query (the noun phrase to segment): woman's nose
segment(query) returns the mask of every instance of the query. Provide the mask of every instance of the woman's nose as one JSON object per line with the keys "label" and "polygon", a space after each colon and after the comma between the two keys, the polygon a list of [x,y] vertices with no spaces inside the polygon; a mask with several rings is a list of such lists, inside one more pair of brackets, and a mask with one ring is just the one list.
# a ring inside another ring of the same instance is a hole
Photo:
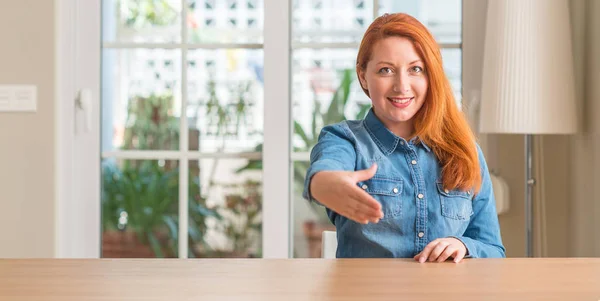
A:
{"label": "woman's nose", "polygon": [[394,92],[399,93],[405,93],[409,91],[410,91],[410,85],[407,76],[405,75],[399,74],[401,75],[398,75],[394,83],[393,90]]}

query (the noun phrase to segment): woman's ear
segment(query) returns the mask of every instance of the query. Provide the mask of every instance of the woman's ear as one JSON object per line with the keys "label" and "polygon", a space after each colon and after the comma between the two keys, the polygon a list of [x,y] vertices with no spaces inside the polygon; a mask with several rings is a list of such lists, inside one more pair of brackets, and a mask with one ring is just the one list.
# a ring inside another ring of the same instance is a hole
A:
{"label": "woman's ear", "polygon": [[358,65],[356,68],[358,76],[359,81],[362,88],[366,90],[368,90],[367,82],[365,78],[365,71],[361,68]]}

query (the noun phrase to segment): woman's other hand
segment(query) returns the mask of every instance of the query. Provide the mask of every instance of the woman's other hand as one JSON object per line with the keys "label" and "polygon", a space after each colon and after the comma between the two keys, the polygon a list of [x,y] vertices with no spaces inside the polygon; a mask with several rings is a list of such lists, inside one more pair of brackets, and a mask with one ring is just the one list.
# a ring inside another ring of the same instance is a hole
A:
{"label": "woman's other hand", "polygon": [[442,238],[436,239],[432,241],[418,254],[414,256],[414,259],[422,263],[426,261],[433,262],[443,262],[450,258],[454,258],[454,262],[457,263],[463,259],[467,252],[466,246],[457,238],[450,237],[448,238]]}

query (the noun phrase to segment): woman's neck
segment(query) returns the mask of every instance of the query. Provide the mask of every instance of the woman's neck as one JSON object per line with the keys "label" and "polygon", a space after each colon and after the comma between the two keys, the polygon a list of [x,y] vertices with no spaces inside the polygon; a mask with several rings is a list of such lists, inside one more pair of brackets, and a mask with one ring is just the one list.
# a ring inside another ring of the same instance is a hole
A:
{"label": "woman's neck", "polygon": [[[411,122],[411,124],[404,124],[404,122],[401,124],[394,124],[392,128],[386,125],[391,132],[398,136],[403,138],[407,141],[414,137],[414,127]],[[408,123],[410,122],[405,122]]]}
{"label": "woman's neck", "polygon": [[384,119],[386,118],[381,118],[375,114],[376,117],[384,124],[387,129],[397,136],[404,138],[407,141],[414,137],[415,132],[414,127],[414,123],[412,119],[402,122],[396,122],[389,120]]}

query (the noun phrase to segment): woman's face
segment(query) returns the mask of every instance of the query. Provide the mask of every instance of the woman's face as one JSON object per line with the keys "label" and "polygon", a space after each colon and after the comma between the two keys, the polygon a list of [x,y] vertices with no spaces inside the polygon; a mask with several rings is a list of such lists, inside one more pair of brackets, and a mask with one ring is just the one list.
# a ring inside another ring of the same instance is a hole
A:
{"label": "woman's face", "polygon": [[413,134],[414,130],[413,123],[413,118],[422,106],[425,100],[428,88],[428,79],[423,60],[416,51],[413,44],[408,38],[393,36],[379,41],[374,45],[371,57],[364,70],[358,70],[359,79],[363,88],[367,89],[371,98],[375,114],[384,124],[390,130],[397,135],[406,138]]}

